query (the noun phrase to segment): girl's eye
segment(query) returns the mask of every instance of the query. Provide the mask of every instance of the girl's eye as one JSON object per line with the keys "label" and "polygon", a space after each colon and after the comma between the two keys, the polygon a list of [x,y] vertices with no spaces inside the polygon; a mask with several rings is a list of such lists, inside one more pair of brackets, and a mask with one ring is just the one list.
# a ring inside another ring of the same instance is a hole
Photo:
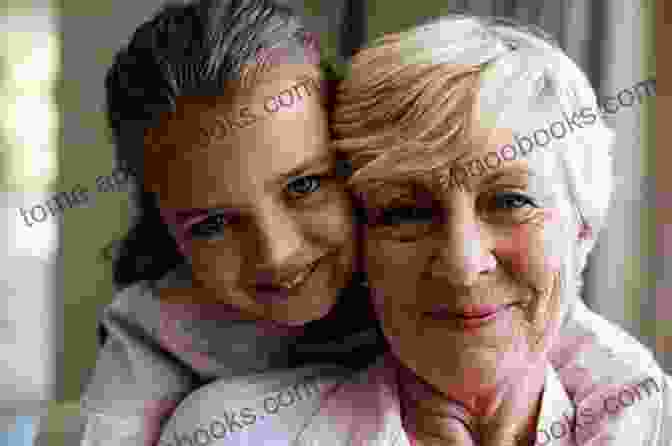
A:
{"label": "girl's eye", "polygon": [[320,189],[320,177],[315,175],[307,176],[298,177],[292,180],[287,184],[286,189],[289,195],[293,198],[299,198],[302,196],[313,193]]}
{"label": "girl's eye", "polygon": [[224,226],[230,223],[229,219],[224,214],[216,214],[208,217],[199,223],[192,225],[189,229],[190,234],[195,238],[207,238],[221,233]]}

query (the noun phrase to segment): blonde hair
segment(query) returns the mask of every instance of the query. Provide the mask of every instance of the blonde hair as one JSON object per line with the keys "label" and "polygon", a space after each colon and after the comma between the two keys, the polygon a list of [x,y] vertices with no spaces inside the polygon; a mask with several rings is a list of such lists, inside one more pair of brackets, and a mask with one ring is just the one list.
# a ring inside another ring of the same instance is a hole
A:
{"label": "blonde hair", "polygon": [[[612,188],[612,170],[610,150],[614,135],[599,116],[596,96],[585,75],[548,35],[537,27],[525,27],[507,19],[461,15],[450,15],[400,33],[387,34],[352,57],[350,71],[338,89],[331,121],[335,149],[345,154],[352,161],[355,172],[350,181],[351,185],[375,178],[396,177],[432,171],[452,162],[451,149],[469,141],[477,125],[482,128],[506,125],[513,129],[530,128],[530,122],[540,123],[540,116],[561,112],[571,114],[588,107],[597,113],[594,124],[553,143],[562,145],[556,152],[560,159],[569,197],[577,210],[577,216],[596,236],[604,223]],[[584,268],[586,258],[594,243],[594,239],[579,256],[580,271]]]}

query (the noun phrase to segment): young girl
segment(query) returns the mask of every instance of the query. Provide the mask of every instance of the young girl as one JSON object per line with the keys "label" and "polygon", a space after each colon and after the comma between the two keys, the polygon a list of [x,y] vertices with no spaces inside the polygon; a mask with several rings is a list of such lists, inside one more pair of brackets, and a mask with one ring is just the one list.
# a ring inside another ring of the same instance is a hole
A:
{"label": "young girl", "polygon": [[162,421],[186,395],[209,381],[317,362],[342,362],[356,369],[383,347],[369,317],[367,302],[353,265],[354,236],[350,201],[343,184],[347,169],[330,151],[327,115],[330,94],[316,44],[291,11],[266,0],[213,0],[164,7],[155,17],[138,28],[127,47],[119,52],[106,78],[107,116],[114,135],[118,161],[135,174],[135,188],[132,198],[138,210],[131,230],[116,252],[113,277],[120,290],[113,303],[105,309],[101,327],[105,340],[82,403],[88,414],[82,444],[146,445],[155,444]]}

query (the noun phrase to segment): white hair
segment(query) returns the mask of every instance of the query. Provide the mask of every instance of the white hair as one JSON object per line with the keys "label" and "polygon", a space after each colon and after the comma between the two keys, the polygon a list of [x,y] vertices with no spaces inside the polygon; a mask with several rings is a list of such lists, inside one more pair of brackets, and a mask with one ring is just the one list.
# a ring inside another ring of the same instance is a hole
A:
{"label": "white hair", "polygon": [[[347,101],[342,113],[336,112],[336,147],[348,152],[364,151],[363,146],[374,147],[380,142],[379,149],[367,151],[379,156],[366,167],[380,166],[394,158],[389,140],[390,130],[383,124],[379,133],[381,139],[359,137],[353,130],[367,128],[370,134],[376,134],[375,126],[368,125],[354,126],[354,111],[360,111],[359,120],[366,120],[364,111],[375,116],[376,108],[387,91],[380,87],[385,81],[395,82],[412,69],[411,64],[421,67],[443,65],[448,70],[460,67],[466,76],[476,73],[475,94],[479,101],[478,122],[481,127],[497,127],[510,128],[520,135],[525,135],[536,129],[548,129],[551,119],[593,110],[595,121],[575,132],[571,126],[572,134],[556,139],[551,146],[556,154],[569,199],[576,210],[579,222],[589,227],[593,238],[581,244],[574,266],[580,273],[585,267],[587,256],[594,246],[596,237],[604,224],[612,189],[612,161],[610,152],[615,133],[602,121],[596,95],[585,75],[548,35],[538,28],[520,25],[509,19],[460,15],[447,16],[393,35],[386,35],[376,40],[364,50],[367,54],[360,59],[354,58],[350,74],[344,83],[344,92],[349,88],[354,92],[347,99],[358,103],[354,106]],[[450,82],[442,84],[443,91],[449,90],[443,85],[452,85],[461,80],[460,76],[451,75]],[[399,99],[386,103],[389,108],[399,107]],[[441,81],[423,81],[423,85],[433,87]],[[460,100],[452,100],[455,94],[446,92],[454,107]],[[387,116],[398,117],[401,113],[388,112]],[[427,71],[415,70],[421,73],[415,77],[426,76]],[[439,108],[428,108],[428,116]],[[387,140],[387,149],[382,144],[383,135]],[[426,100],[418,93],[413,99]],[[472,84],[464,83],[462,89],[470,88]],[[533,156],[546,152],[539,149]],[[413,105],[410,110],[419,117]],[[377,71],[370,68],[376,63]]]}

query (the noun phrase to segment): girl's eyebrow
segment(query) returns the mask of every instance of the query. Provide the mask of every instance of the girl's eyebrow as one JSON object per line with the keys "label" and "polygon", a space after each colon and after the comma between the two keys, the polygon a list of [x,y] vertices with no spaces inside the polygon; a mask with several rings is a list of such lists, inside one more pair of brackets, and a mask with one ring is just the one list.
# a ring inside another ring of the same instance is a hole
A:
{"label": "girl's eyebrow", "polygon": [[320,174],[325,171],[335,168],[335,156],[331,153],[321,154],[304,160],[300,165],[293,168],[286,172],[280,173],[273,178],[266,181],[265,186],[268,188],[274,188],[279,185],[283,185],[298,177]]}
{"label": "girl's eyebrow", "polygon": [[318,170],[334,166],[335,158],[332,153],[327,153],[312,157],[304,161],[298,166],[286,172],[280,174],[274,179],[270,181],[273,183],[284,183],[296,177],[304,176],[308,173],[318,171]]}
{"label": "girl's eyebrow", "polygon": [[[287,172],[278,175],[275,179],[271,180],[272,183],[284,183],[295,177],[301,176],[333,166],[335,157],[330,153],[310,158],[306,160],[296,167]],[[235,213],[235,210],[223,205],[213,205],[212,207],[204,208],[164,208],[164,211],[172,215],[179,224],[192,218],[204,215],[211,215],[225,213]]]}
{"label": "girl's eyebrow", "polygon": [[181,225],[192,219],[203,216],[216,215],[223,213],[234,213],[234,211],[230,209],[221,207],[214,207],[210,208],[197,208],[170,210],[166,210],[173,214],[176,223]]}
{"label": "girl's eyebrow", "polygon": [[209,209],[199,208],[192,208],[188,209],[182,209],[174,211],[175,217],[179,220],[183,220],[198,216],[209,213]]}

